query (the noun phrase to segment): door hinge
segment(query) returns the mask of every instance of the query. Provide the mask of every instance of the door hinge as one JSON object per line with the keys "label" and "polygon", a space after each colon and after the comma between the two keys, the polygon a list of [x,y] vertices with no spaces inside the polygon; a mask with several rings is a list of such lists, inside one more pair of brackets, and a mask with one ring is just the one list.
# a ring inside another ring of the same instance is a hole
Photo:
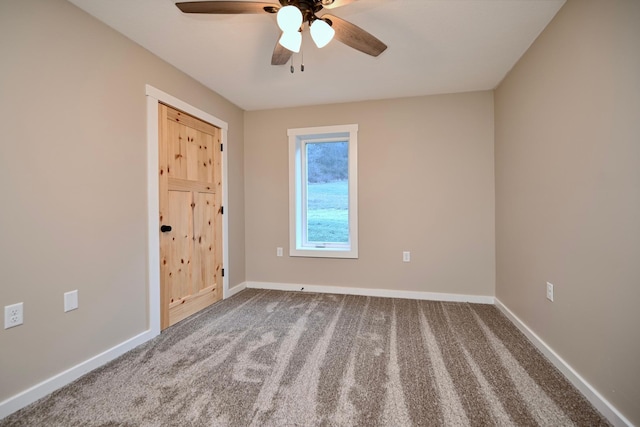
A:
{"label": "door hinge", "polygon": [[221,270],[221,274],[223,278],[225,275],[225,270],[224,268]]}
{"label": "door hinge", "polygon": [[220,150],[222,153],[223,149],[223,144],[220,144]]}
{"label": "door hinge", "polygon": [[222,214],[223,216],[224,212],[224,208],[222,205],[220,209],[220,214]]}

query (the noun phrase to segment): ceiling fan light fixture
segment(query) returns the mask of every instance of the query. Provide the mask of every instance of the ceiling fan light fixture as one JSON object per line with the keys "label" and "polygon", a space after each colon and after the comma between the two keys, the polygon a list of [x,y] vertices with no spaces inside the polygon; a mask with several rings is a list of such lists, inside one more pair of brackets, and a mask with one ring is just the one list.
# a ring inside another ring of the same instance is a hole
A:
{"label": "ceiling fan light fixture", "polygon": [[301,32],[297,31],[283,32],[283,33],[279,40],[279,44],[287,49],[292,52],[299,53],[302,41],[302,36]]}
{"label": "ceiling fan light fixture", "polygon": [[321,19],[317,19],[311,24],[310,29],[311,37],[318,48],[321,48],[327,45],[333,38],[335,34],[335,30],[325,21]]}
{"label": "ceiling fan light fixture", "polygon": [[300,9],[293,5],[289,5],[284,7],[280,8],[277,14],[277,23],[279,27],[284,33],[298,31],[303,21],[303,17]]}

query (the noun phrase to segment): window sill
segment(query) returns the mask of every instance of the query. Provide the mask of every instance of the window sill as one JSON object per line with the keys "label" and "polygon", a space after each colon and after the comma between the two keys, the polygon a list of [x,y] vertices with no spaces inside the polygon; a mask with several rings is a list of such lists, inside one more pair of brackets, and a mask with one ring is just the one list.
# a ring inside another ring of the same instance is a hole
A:
{"label": "window sill", "polygon": [[333,248],[315,248],[311,249],[290,249],[289,256],[294,257],[327,258],[358,259],[358,254],[357,250],[351,249],[340,250]]}

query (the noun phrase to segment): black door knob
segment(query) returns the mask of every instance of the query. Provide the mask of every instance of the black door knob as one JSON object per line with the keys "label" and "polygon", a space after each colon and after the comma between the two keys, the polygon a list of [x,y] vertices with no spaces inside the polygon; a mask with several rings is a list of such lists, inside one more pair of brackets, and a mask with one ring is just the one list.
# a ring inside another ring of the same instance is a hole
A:
{"label": "black door knob", "polygon": [[162,225],[160,228],[161,232],[170,232],[172,229],[172,227],[168,225]]}

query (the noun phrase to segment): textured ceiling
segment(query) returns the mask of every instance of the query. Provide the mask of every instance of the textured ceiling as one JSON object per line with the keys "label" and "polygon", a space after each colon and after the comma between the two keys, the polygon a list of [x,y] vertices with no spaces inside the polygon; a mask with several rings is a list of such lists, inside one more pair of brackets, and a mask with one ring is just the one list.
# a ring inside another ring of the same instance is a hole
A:
{"label": "textured ceiling", "polygon": [[291,74],[288,65],[270,66],[271,55],[279,34],[274,15],[185,15],[176,8],[173,0],[69,0],[76,5],[244,109],[251,110],[494,89],[555,15],[566,0],[359,0],[343,7],[331,9],[331,13],[363,28],[387,44],[389,48],[375,59],[334,40],[323,49],[316,48],[309,36],[308,30],[304,32],[303,47],[305,71],[300,73],[301,54],[293,55],[296,72]]}

